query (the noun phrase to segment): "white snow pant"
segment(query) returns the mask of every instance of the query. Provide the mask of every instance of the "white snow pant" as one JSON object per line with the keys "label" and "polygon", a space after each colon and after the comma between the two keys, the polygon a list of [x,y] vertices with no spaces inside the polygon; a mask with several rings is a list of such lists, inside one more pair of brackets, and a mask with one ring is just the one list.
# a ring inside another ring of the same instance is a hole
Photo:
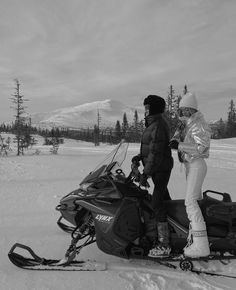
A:
{"label": "white snow pant", "polygon": [[190,162],[185,163],[187,184],[185,203],[187,213],[189,221],[195,223],[204,222],[204,219],[200,208],[197,201],[201,199],[202,199],[202,185],[207,172],[207,167],[206,163],[204,159],[200,158],[201,159],[197,159]]}

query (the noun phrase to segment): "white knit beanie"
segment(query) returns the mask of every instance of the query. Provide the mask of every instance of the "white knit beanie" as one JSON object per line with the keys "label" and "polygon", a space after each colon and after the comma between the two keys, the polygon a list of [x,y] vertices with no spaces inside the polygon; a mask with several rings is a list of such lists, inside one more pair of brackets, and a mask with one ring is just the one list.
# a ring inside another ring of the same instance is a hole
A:
{"label": "white knit beanie", "polygon": [[179,105],[180,109],[181,107],[185,107],[192,108],[198,110],[198,103],[195,95],[196,94],[192,93],[189,92],[185,94],[180,101]]}

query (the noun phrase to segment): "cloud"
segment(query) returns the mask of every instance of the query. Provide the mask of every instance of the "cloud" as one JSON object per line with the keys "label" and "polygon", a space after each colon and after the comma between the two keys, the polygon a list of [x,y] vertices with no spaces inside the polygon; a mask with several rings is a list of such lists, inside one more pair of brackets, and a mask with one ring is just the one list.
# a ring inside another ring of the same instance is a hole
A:
{"label": "cloud", "polygon": [[[22,83],[22,88],[32,104],[31,110],[40,110],[55,109],[64,105],[77,105],[85,102],[105,98],[118,98],[122,101],[129,102],[140,101],[142,96],[148,92],[165,94],[171,84],[180,92],[185,83],[198,93],[203,102],[221,95],[221,106],[226,100],[229,94],[236,96],[236,73],[235,69],[236,49],[235,33],[236,27],[235,13],[236,5],[235,1],[175,0],[148,1],[136,0],[123,1],[119,0],[71,0],[67,1],[59,0],[52,1],[22,0],[1,0],[0,19],[0,35],[1,39],[0,56],[0,87],[2,96],[6,105],[7,96],[12,93],[9,85],[16,76]],[[220,116],[220,102],[212,113],[215,117]],[[208,99],[202,97],[204,94]]]}

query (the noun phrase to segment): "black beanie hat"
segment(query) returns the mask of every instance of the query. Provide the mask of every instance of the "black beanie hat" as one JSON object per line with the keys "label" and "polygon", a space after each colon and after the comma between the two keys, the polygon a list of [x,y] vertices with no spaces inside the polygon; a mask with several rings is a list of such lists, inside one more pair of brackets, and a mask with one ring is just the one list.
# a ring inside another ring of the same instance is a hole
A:
{"label": "black beanie hat", "polygon": [[148,105],[150,106],[149,111],[149,115],[155,115],[153,114],[163,113],[165,111],[165,107],[166,105],[165,101],[162,97],[155,95],[148,95],[144,100],[143,105]]}

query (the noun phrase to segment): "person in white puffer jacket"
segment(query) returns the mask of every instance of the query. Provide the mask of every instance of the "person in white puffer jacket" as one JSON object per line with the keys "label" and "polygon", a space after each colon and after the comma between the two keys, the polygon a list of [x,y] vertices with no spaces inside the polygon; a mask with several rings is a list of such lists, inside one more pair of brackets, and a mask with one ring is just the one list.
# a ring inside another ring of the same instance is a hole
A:
{"label": "person in white puffer jacket", "polygon": [[185,204],[188,217],[190,221],[189,234],[188,242],[184,249],[184,255],[190,257],[203,257],[208,256],[210,252],[207,234],[206,225],[200,208],[198,204],[198,200],[202,199],[202,185],[207,172],[207,167],[205,159],[209,157],[211,130],[206,122],[202,113],[198,111],[198,103],[195,94],[191,93],[186,93],[181,100],[179,106],[179,118],[182,123],[175,133],[169,145],[173,149],[178,150],[179,158],[185,165],[187,182],[186,191]]}

